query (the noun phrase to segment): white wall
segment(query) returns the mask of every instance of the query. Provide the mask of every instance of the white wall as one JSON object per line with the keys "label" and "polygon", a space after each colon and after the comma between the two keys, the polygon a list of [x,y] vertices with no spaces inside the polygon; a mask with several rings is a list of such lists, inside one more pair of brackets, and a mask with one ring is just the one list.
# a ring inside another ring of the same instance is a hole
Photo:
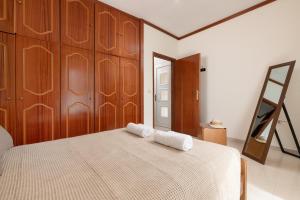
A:
{"label": "white wall", "polygon": [[[299,138],[300,140],[300,40],[300,0],[279,0],[263,7],[239,17],[178,42],[178,58],[197,53],[202,53],[202,64],[207,68],[207,72],[202,74],[202,121],[208,121],[214,118],[221,119],[229,129],[228,133],[230,137],[241,139],[245,140],[267,71],[267,66],[293,60],[298,60],[287,97],[286,103]],[[284,142],[290,149],[294,146],[290,142]],[[280,128],[281,134],[289,134],[289,132],[282,132],[285,128]],[[145,105],[147,108],[148,102]]]}
{"label": "white wall", "polygon": [[144,29],[144,123],[148,125],[153,125],[153,68],[153,52],[159,53],[171,57],[176,58],[178,41],[175,39],[145,24]]}

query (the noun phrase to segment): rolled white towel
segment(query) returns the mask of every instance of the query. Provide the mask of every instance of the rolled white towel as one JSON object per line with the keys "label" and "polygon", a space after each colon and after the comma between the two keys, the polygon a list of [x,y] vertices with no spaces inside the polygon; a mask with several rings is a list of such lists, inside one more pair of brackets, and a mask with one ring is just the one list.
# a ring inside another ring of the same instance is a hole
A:
{"label": "rolled white towel", "polygon": [[188,135],[175,132],[171,131],[166,132],[164,131],[156,131],[156,133],[154,136],[154,141],[161,144],[178,149],[178,150],[187,151],[193,148],[193,141],[192,137]]}
{"label": "rolled white towel", "polygon": [[153,134],[154,134],[155,130],[151,127],[144,124],[138,124],[138,125],[142,126],[143,130],[143,135],[145,135],[147,137]]}
{"label": "rolled white towel", "polygon": [[145,125],[141,124],[139,124],[129,123],[127,126],[127,131],[136,135],[144,138],[149,136],[154,133],[154,129]]}

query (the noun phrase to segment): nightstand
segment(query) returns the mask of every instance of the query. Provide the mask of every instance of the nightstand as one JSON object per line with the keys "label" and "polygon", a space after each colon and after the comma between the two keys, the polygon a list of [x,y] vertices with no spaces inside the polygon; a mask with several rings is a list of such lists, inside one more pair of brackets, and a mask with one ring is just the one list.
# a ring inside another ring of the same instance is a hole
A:
{"label": "nightstand", "polygon": [[223,145],[227,145],[227,132],[226,128],[214,128],[210,126],[208,125],[210,124],[203,124],[199,125],[201,126],[200,134],[197,136],[202,140],[207,141]]}

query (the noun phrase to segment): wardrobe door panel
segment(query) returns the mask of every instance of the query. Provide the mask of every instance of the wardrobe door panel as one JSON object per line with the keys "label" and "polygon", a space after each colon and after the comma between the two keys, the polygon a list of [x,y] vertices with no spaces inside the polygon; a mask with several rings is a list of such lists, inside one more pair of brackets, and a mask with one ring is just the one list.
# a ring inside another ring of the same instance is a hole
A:
{"label": "wardrobe door panel", "polygon": [[105,53],[109,54],[118,55],[120,54],[119,43],[119,11],[116,10],[103,4],[98,2],[95,6],[95,42],[96,50]]}
{"label": "wardrobe door panel", "polygon": [[0,0],[0,31],[1,31],[9,33],[13,33],[15,32],[14,23],[14,0]]}
{"label": "wardrobe door panel", "polygon": [[94,132],[93,117],[94,119],[94,104],[93,100],[94,98],[93,94],[94,88],[94,61],[93,52],[73,47],[63,46],[62,51],[62,79],[61,83],[62,95],[61,114],[62,124],[61,123],[62,131],[62,135],[65,137],[70,137],[82,135]]}
{"label": "wardrobe door panel", "polygon": [[59,4],[60,0],[18,0],[16,4],[17,12],[16,11],[17,19],[17,33],[23,36],[27,36],[33,38],[44,40],[55,41],[59,41]]}
{"label": "wardrobe door panel", "polygon": [[121,58],[120,63],[120,79],[121,83],[120,102],[120,109],[121,127],[125,127],[129,122],[138,123],[140,122],[140,93],[139,82],[140,84],[139,75],[139,62],[135,60]]}
{"label": "wardrobe door panel", "polygon": [[12,136],[16,145],[16,129],[15,131],[16,126],[15,121],[16,123],[15,117],[16,119],[15,112],[15,37],[12,35],[4,33],[0,33],[0,125],[7,129]]}
{"label": "wardrobe door panel", "polygon": [[71,46],[78,47],[86,49],[93,49],[94,45],[94,0],[61,0],[61,33],[63,43]]}
{"label": "wardrobe door panel", "polygon": [[95,107],[96,105],[95,112],[95,124],[96,124],[95,128],[97,132],[119,128],[119,68],[119,58],[114,56],[105,55],[97,52],[96,57],[95,78],[96,76],[95,85]]}
{"label": "wardrobe door panel", "polygon": [[120,44],[121,56],[123,57],[135,59],[139,59],[140,42],[139,33],[140,33],[139,28],[139,20],[132,17],[128,15],[122,13],[121,15],[120,13]]}
{"label": "wardrobe door panel", "polygon": [[46,141],[60,138],[60,61],[59,44],[17,36],[16,61],[17,66],[16,70],[17,90],[17,105],[18,127],[18,132],[22,137],[18,138],[18,144],[28,144]]}

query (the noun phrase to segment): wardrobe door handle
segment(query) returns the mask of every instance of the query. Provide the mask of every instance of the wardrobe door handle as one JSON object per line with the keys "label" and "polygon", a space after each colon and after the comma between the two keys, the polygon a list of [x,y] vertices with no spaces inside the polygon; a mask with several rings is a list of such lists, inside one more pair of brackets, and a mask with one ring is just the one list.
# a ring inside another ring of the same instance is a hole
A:
{"label": "wardrobe door handle", "polygon": [[196,100],[199,101],[199,90],[196,90]]}
{"label": "wardrobe door handle", "polygon": [[19,97],[18,100],[22,100],[21,101],[25,99],[23,97]]}
{"label": "wardrobe door handle", "polygon": [[7,97],[6,100],[9,101],[11,100],[11,97]]}
{"label": "wardrobe door handle", "polygon": [[20,0],[17,1],[18,4],[22,4],[23,2]]}

